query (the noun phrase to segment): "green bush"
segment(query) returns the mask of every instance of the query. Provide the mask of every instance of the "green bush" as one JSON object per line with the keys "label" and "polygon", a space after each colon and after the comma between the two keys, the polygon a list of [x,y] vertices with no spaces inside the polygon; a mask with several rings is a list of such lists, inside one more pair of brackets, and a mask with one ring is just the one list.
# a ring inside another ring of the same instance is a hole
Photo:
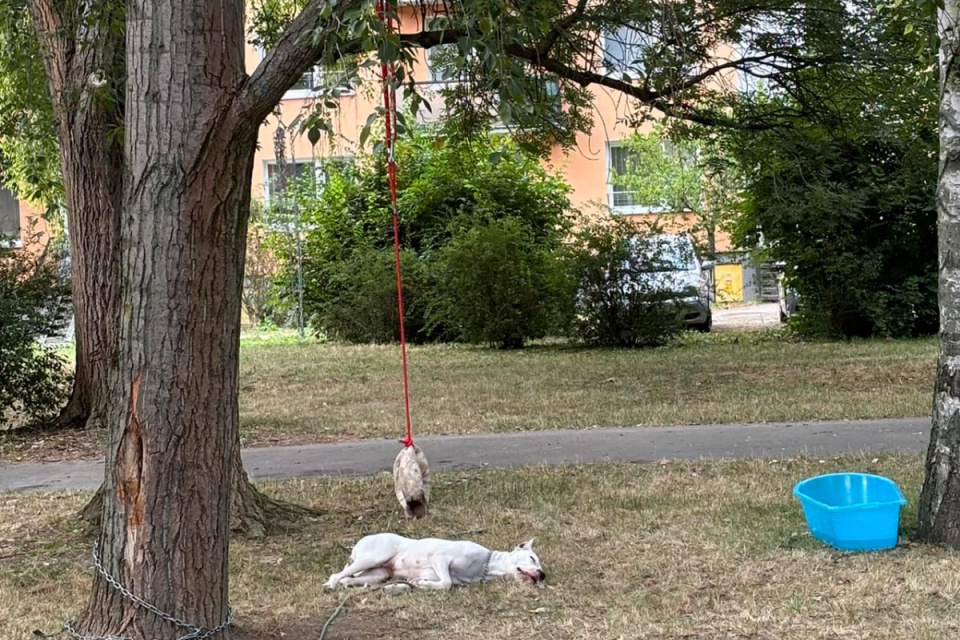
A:
{"label": "green bush", "polygon": [[551,326],[557,305],[562,275],[560,264],[554,253],[540,246],[522,221],[507,217],[465,230],[440,250],[438,262],[438,285],[430,319],[436,324],[453,328],[461,340],[474,343],[483,343],[506,349],[520,348],[529,340],[544,337]]}
{"label": "green bush", "polygon": [[[918,17],[907,9],[888,12],[867,12],[865,45],[883,53],[883,62],[875,65],[845,65],[810,69],[805,78],[806,94],[758,94],[753,105],[743,104],[738,109],[766,112],[776,124],[778,112],[798,110],[806,115],[759,130],[719,130],[720,143],[737,162],[744,176],[744,211],[737,221],[735,241],[745,247],[761,246],[766,258],[785,263],[787,281],[800,295],[798,314],[790,325],[804,333],[829,337],[916,336],[938,331],[936,195],[938,142],[936,76],[926,71],[927,59],[936,55],[935,44],[920,27],[909,33]],[[815,95],[829,96],[829,100],[809,99]],[[838,83],[835,71],[848,80]]]}
{"label": "green bush", "polygon": [[[388,343],[399,341],[399,323],[394,254],[392,250],[360,248],[341,261],[328,263],[323,277],[326,287],[322,300],[314,301],[311,323],[315,326],[322,327],[330,338],[355,343]],[[428,273],[425,263],[419,261],[414,251],[401,251],[406,335],[411,344],[435,340],[443,327],[436,323],[428,330],[426,322],[426,295],[429,290]]]}
{"label": "green bush", "polygon": [[[501,344],[450,311],[451,277],[437,279],[439,256],[452,260],[448,247],[458,241],[461,251],[472,229],[496,229],[499,221],[508,220],[524,238],[524,251],[554,251],[567,233],[568,188],[559,178],[544,171],[536,158],[519,152],[509,140],[446,141],[413,132],[398,143],[398,205],[404,262],[407,337],[414,342],[460,339]],[[326,167],[326,179],[319,193],[314,184],[297,189],[296,203],[304,228],[304,307],[314,329],[345,340],[382,342],[398,335],[387,327],[391,317],[396,322],[395,296],[386,295],[394,285],[388,270],[393,249],[393,231],[383,155],[364,155],[349,163],[332,163]],[[291,242],[277,249],[284,266],[276,288],[286,294],[289,307],[296,267]],[[525,335],[543,335],[542,323],[537,313],[524,315],[534,323]],[[501,294],[522,291],[511,281],[495,285]],[[520,271],[533,268],[523,261],[515,263]],[[527,301],[514,300],[516,306],[530,307]],[[428,323],[427,307],[434,308]]]}
{"label": "green bush", "polygon": [[633,224],[619,219],[599,224],[588,224],[577,233],[575,241],[569,250],[568,265],[571,285],[574,290],[569,320],[571,336],[579,339],[591,346],[618,347],[648,347],[666,345],[678,336],[683,327],[669,289],[649,275],[659,267],[661,257],[657,251],[637,251],[636,241],[655,231],[641,229]]}
{"label": "green bush", "polygon": [[69,305],[69,288],[59,280],[55,261],[46,256],[36,257],[28,251],[0,248],[0,426],[34,426],[53,419],[67,398],[71,380],[64,358],[53,350],[42,348],[36,340],[62,331],[68,321]]}
{"label": "green bush", "polygon": [[802,333],[832,337],[915,336],[938,330],[936,215],[935,199],[936,163],[930,160],[936,149],[935,130],[905,137],[872,131],[852,138],[838,138],[812,127],[798,127],[789,134],[745,151],[742,156],[755,158],[761,147],[766,156],[752,165],[745,212],[739,223],[741,242],[748,243],[762,232],[769,257],[788,264],[787,282],[799,292],[801,304],[794,324]]}

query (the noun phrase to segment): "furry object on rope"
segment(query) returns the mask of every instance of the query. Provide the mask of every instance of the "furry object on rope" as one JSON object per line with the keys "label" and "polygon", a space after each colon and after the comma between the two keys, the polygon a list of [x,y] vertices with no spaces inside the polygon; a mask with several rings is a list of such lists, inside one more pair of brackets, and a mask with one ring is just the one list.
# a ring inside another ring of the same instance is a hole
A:
{"label": "furry object on rope", "polygon": [[396,496],[405,513],[408,518],[421,518],[427,515],[430,492],[430,483],[429,470],[426,458],[420,448],[415,445],[403,447],[396,459],[393,468]]}

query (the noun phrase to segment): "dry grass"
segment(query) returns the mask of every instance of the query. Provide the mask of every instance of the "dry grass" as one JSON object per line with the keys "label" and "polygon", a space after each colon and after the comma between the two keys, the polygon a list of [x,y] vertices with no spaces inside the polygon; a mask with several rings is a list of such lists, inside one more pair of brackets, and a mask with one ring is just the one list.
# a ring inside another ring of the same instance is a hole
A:
{"label": "dry grass", "polygon": [[[808,419],[841,419],[911,417],[929,412],[937,345],[931,340],[893,342],[817,343],[807,344],[719,334],[699,343],[655,350],[582,350],[553,345],[509,352],[459,346],[414,347],[409,358],[415,428],[422,434],[478,433],[603,426],[782,421]],[[242,352],[241,429],[247,444],[395,437],[401,433],[402,413],[398,350],[394,347],[281,344],[246,349]]]}
{"label": "dry grass", "polygon": [[[417,434],[461,434],[601,426],[691,424],[804,420],[912,417],[929,413],[937,346],[935,340],[799,343],[784,341],[769,333],[689,335],[684,345],[654,350],[582,350],[554,344],[510,352],[463,346],[414,347],[410,354],[411,393]],[[246,340],[241,351],[241,433],[246,446],[393,437],[399,436],[403,425],[398,348],[394,346],[358,346]],[[103,445],[95,432],[34,438],[0,438],[0,459],[23,460],[94,457]]]}
{"label": "dry grass", "polygon": [[[843,468],[885,473],[899,482],[911,503],[901,521],[910,533],[921,474],[921,459],[911,456],[816,461],[808,460],[538,468],[439,474],[431,518],[414,523],[399,520],[388,477],[312,480],[269,485],[273,494],[330,510],[329,517],[259,541],[239,541],[232,546],[232,594],[242,638],[313,639],[341,596],[321,591],[326,575],[340,568],[352,543],[364,533],[392,530],[416,536],[468,537],[501,549],[534,535],[548,576],[547,586],[537,589],[500,583],[456,590],[391,597],[381,593],[356,594],[343,615],[334,623],[331,638],[419,637],[424,639],[501,640],[535,637],[583,640],[596,638],[812,640],[825,638],[938,639],[956,636],[960,628],[960,552],[906,543],[895,551],[871,555],[843,555],[822,547],[807,535],[799,506],[789,493],[794,482],[809,475]],[[90,577],[86,547],[69,516],[86,498],[76,495],[8,495],[0,498],[0,638],[26,640],[33,628],[53,629],[82,605]]]}

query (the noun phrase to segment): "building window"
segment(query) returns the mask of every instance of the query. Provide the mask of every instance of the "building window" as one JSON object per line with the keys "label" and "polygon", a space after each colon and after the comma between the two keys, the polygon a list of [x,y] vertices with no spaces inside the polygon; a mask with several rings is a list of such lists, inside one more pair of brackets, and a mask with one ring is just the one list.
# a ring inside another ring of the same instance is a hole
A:
{"label": "building window", "polygon": [[314,160],[299,160],[293,163],[287,162],[287,184],[281,188],[277,163],[272,160],[266,162],[264,188],[264,200],[268,202],[275,197],[282,197],[285,189],[289,189],[292,182],[311,178],[319,182],[319,178],[317,170],[317,165]]}
{"label": "building window", "polygon": [[621,26],[617,31],[604,33],[603,42],[604,67],[608,73],[633,77],[639,76],[643,70],[642,58],[644,53],[653,43],[654,39],[650,34],[644,33],[631,26]]}
{"label": "building window", "polygon": [[0,185],[0,246],[19,246],[21,241],[20,216],[20,204],[17,198],[13,192]]}
{"label": "building window", "polygon": [[[327,180],[327,174],[325,167],[334,165],[343,166],[351,162],[351,158],[341,157],[334,157],[312,160],[298,160],[293,163],[287,162],[287,188],[290,188],[290,182],[296,180],[312,180],[318,194]],[[278,182],[277,163],[273,160],[267,160],[265,164],[265,179],[263,187],[264,201],[268,203],[272,197],[282,197],[282,191]]]}
{"label": "building window", "polygon": [[640,213],[647,212],[648,208],[642,207],[638,204],[634,193],[625,186],[618,183],[617,176],[625,176],[631,168],[635,168],[631,159],[632,155],[635,160],[636,154],[620,142],[609,142],[607,146],[608,172],[607,186],[608,190],[608,205],[615,211],[621,213]]}
{"label": "building window", "polygon": [[426,59],[428,74],[428,81],[431,83],[442,83],[457,82],[460,78],[457,76],[461,73],[456,67],[456,57],[458,54],[458,45],[451,43],[434,46],[427,50],[426,55]]}
{"label": "building window", "polygon": [[[324,86],[324,68],[317,66],[302,75],[299,81],[284,94],[284,99],[306,99],[315,97]],[[355,93],[346,73],[341,70],[337,69],[330,72],[334,74],[334,79],[340,83],[332,88],[335,96],[351,95]]]}
{"label": "building window", "polygon": [[298,82],[291,87],[287,92],[311,92],[314,87],[314,76],[315,70],[311,69],[303,74]]}

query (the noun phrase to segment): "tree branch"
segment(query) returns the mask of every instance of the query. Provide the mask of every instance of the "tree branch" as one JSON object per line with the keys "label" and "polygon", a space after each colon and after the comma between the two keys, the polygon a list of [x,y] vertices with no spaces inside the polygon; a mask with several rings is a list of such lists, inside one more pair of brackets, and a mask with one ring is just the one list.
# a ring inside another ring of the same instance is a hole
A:
{"label": "tree branch", "polygon": [[538,52],[542,57],[547,57],[565,30],[573,26],[584,14],[587,7],[587,0],[578,0],[576,7],[571,13],[554,22],[541,43],[539,43]]}
{"label": "tree branch", "polygon": [[[234,103],[240,120],[259,124],[265,119],[287,91],[324,55],[329,44],[337,35],[342,25],[341,18],[346,9],[358,7],[362,4],[360,0],[346,0],[336,6],[336,13],[325,19],[322,12],[326,4],[325,0],[311,0],[284,31],[273,48],[269,51],[242,88]],[[357,40],[339,47],[339,56],[361,53],[361,42]]]}
{"label": "tree branch", "polygon": [[[362,40],[342,41],[339,36],[344,11],[362,6],[362,0],[346,0],[336,5],[332,15],[323,16],[327,0],[312,0],[291,23],[242,88],[234,104],[241,121],[261,123],[287,91],[321,58],[331,62],[343,57],[363,53]],[[775,66],[772,61],[789,57],[786,53],[769,52],[717,64],[697,74],[689,76],[658,90],[588,68],[582,68],[549,55],[564,30],[572,28],[585,14],[588,0],[579,0],[571,12],[557,19],[540,42],[527,45],[516,43],[507,44],[503,50],[506,55],[526,62],[556,76],[584,87],[596,85],[617,91],[667,115],[704,125],[754,129],[767,128],[761,123],[739,122],[726,115],[677,102],[678,96],[727,70],[750,70],[750,64],[765,64]],[[401,33],[400,39],[406,45],[427,49],[446,43],[455,42],[468,33],[466,28]],[[798,60],[801,68],[818,62],[811,60]],[[337,43],[336,50],[328,50],[333,42]]]}

